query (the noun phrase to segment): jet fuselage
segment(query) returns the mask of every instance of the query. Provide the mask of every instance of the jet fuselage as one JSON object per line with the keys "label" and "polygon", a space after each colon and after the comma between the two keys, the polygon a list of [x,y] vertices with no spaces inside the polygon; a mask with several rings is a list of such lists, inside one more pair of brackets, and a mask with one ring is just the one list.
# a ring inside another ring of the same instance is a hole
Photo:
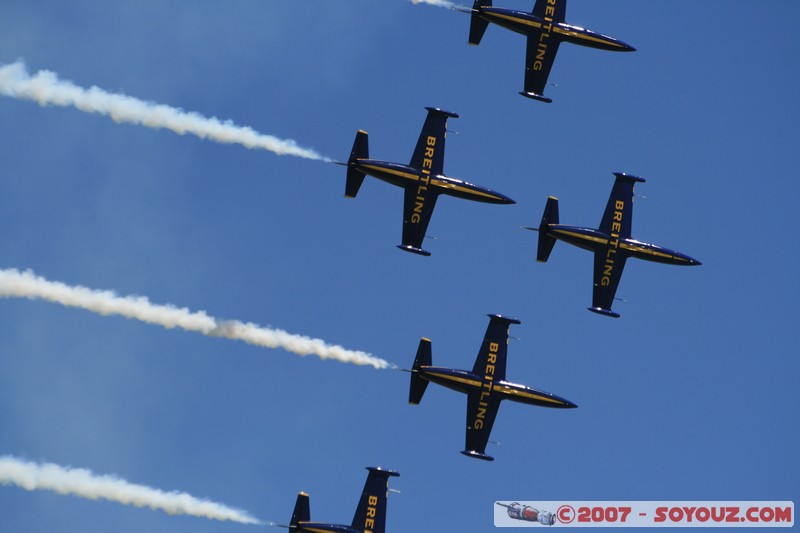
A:
{"label": "jet fuselage", "polygon": [[510,9],[486,6],[478,8],[478,16],[488,22],[496,24],[515,32],[526,36],[533,32],[542,32],[540,38],[543,42],[552,36],[559,40],[593,48],[614,51],[636,51],[633,47],[617,39],[580,27],[571,25],[565,22],[555,22],[551,19],[541,18],[529,13]]}
{"label": "jet fuselage", "polygon": [[517,402],[545,407],[562,408],[572,408],[577,407],[574,403],[553,394],[503,380],[494,381],[486,378],[491,376],[480,376],[469,371],[430,366],[421,366],[418,370],[420,377],[426,380],[465,394],[474,393],[485,393],[501,400],[511,400]]}
{"label": "jet fuselage", "polygon": [[609,253],[625,254],[626,256],[661,263],[688,266],[702,264],[688,255],[670,249],[639,241],[633,238],[621,239],[595,229],[559,224],[548,224],[547,229],[547,234],[557,239],[593,252],[612,251]]}
{"label": "jet fuselage", "polygon": [[371,159],[357,159],[354,164],[356,169],[364,173],[386,182],[403,188],[416,187],[420,196],[429,188],[439,194],[443,194],[480,202],[498,204],[511,204],[515,203],[512,199],[496,191],[460,180],[441,175],[430,175],[407,165]]}

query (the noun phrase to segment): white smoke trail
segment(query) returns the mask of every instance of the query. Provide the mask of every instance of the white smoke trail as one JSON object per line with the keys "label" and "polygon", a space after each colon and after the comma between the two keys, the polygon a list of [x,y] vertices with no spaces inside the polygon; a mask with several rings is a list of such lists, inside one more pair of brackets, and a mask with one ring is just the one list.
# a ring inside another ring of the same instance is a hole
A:
{"label": "white smoke trail", "polygon": [[207,118],[197,113],[141,100],[129,96],[107,92],[95,86],[87,90],[68,81],[59,80],[56,74],[50,71],[42,70],[30,77],[22,60],[8,65],[0,65],[0,94],[14,98],[33,100],[41,105],[72,106],[82,111],[110,116],[115,122],[137,124],[156,129],[165,128],[181,135],[189,133],[224,144],[237,143],[248,148],[268,150],[279,155],[290,155],[329,162],[332,160],[310,149],[298,146],[297,142],[259,133],[251,128],[238,126],[229,121],[221,121],[215,117]]}
{"label": "white smoke trail", "polygon": [[451,2],[444,0],[410,0],[414,4],[426,4],[451,9],[455,9],[463,7]]}
{"label": "white smoke trail", "polygon": [[49,490],[60,494],[77,496],[94,500],[101,499],[138,507],[148,507],[154,510],[160,510],[172,515],[188,515],[218,520],[258,525],[263,524],[245,512],[206,500],[196,498],[188,494],[179,492],[167,492],[141,485],[133,484],[119,478],[107,475],[96,475],[87,469],[75,469],[50,463],[39,464],[25,461],[9,456],[0,456],[0,483],[7,485],[12,484],[27,490]]}
{"label": "white smoke trail", "polygon": [[321,340],[288,333],[282,330],[262,327],[252,323],[217,319],[208,315],[203,311],[192,311],[170,305],[159,305],[151,303],[145,296],[119,296],[111,291],[99,291],[80,286],[71,286],[58,282],[53,282],[35,275],[31,271],[21,272],[14,269],[0,270],[0,297],[13,297],[45,300],[71,307],[81,308],[103,315],[117,315],[161,326],[170,329],[175,327],[209,336],[232,339],[267,348],[280,348],[298,355],[315,355],[323,359],[330,359],[360,365],[370,365],[380,370],[394,366],[386,361],[361,351],[352,351],[336,345],[330,345]]}

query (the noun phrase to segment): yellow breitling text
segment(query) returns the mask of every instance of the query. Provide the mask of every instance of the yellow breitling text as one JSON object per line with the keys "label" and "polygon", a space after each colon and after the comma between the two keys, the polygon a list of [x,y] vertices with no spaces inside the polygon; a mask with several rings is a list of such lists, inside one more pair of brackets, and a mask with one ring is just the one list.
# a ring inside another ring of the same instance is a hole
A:
{"label": "yellow breitling text", "polygon": [[495,370],[495,365],[497,358],[497,353],[499,349],[499,344],[492,341],[489,345],[489,352],[485,369],[483,388],[486,389],[481,391],[477,415],[472,428],[479,429],[483,429],[484,422],[488,407],[487,400],[491,393]]}
{"label": "yellow breitling text", "polygon": [[543,64],[546,54],[547,46],[552,28],[553,17],[555,14],[555,10],[556,0],[547,0],[547,4],[545,10],[545,23],[542,25],[535,60],[532,66],[533,70],[539,71],[543,68]]}
{"label": "yellow breitling text", "polygon": [[625,205],[625,201],[617,200],[615,203],[615,209],[611,229],[611,233],[609,241],[609,246],[604,266],[603,275],[601,279],[601,285],[606,286],[610,285],[611,277],[615,263],[614,258],[619,246],[619,233],[621,230],[621,224],[623,217],[623,210]]}
{"label": "yellow breitling text", "polygon": [[376,515],[378,500],[377,496],[370,495],[368,498],[368,505],[366,514],[366,518],[364,528],[364,533],[372,533],[375,526],[375,521],[374,519]]}
{"label": "yellow breitling text", "polygon": [[435,150],[436,136],[428,136],[426,142],[426,146],[421,170],[422,174],[420,177],[414,209],[411,218],[411,223],[415,224],[420,222],[425,200],[424,192],[427,190],[430,179],[430,170],[432,167],[432,160]]}

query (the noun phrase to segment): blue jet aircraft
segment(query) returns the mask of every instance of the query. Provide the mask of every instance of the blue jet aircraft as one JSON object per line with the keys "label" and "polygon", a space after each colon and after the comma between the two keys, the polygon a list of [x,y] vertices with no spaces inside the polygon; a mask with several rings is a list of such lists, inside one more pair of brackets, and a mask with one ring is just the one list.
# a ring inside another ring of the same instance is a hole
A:
{"label": "blue jet aircraft", "polygon": [[388,483],[388,477],[400,475],[396,472],[368,466],[369,473],[351,525],[350,526],[318,522],[311,522],[309,496],[302,492],[298,494],[295,507],[288,528],[295,533],[385,533],[385,529]]}
{"label": "blue jet aircraft", "polygon": [[526,65],[524,87],[520,95],[547,103],[553,102],[543,94],[559,45],[563,41],[594,48],[613,51],[636,51],[633,47],[619,40],[565,22],[566,0],[537,0],[531,13],[492,6],[492,0],[475,0],[473,8],[465,11],[471,13],[471,23],[468,43],[472,45],[479,44],[489,23],[494,23],[527,37]]}
{"label": "blue jet aircraft", "polygon": [[362,130],[358,130],[348,163],[345,197],[355,198],[366,174],[405,189],[404,199],[402,243],[397,248],[425,256],[431,255],[421,247],[438,195],[444,194],[475,201],[499,204],[511,204],[516,203],[506,196],[492,190],[444,175],[443,168],[447,117],[458,118],[457,114],[427,106],[428,114],[409,165],[369,159],[368,134]]}
{"label": "blue jet aircraft", "polygon": [[599,228],[595,229],[559,224],[558,198],[548,197],[544,213],[539,228],[526,228],[539,232],[537,256],[537,261],[546,262],[557,239],[594,252],[593,301],[589,311],[616,318],[621,315],[610,310],[626,260],[631,257],[662,263],[689,266],[702,264],[700,262],[684,254],[665,248],[639,241],[631,237],[631,226],[634,183],[646,181],[641,178],[623,173],[614,173],[616,179]]}
{"label": "blue jet aircraft", "polygon": [[493,457],[486,455],[485,450],[501,400],[508,400],[545,407],[558,408],[576,408],[576,404],[555,395],[505,380],[509,324],[521,324],[518,320],[497,315],[489,315],[490,322],[472,371],[460,370],[432,366],[431,341],[425,337],[421,339],[411,372],[409,404],[418,405],[430,381],[448,388],[467,394],[466,447],[461,453],[469,457],[492,461]]}

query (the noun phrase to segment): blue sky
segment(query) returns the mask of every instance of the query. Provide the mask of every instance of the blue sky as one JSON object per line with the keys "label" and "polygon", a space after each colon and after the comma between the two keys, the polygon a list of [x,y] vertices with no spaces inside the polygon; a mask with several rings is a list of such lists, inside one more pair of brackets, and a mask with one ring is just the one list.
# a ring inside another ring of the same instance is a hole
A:
{"label": "blue sky", "polygon": [[[518,204],[506,207],[441,198],[428,231],[430,259],[400,252],[402,192],[369,178],[355,200],[345,200],[342,167],[113,122],[105,117],[0,97],[0,245],[3,268],[31,269],[48,279],[117,291],[326,339],[409,367],[421,335],[432,339],[434,364],[471,369],[490,312],[515,316],[507,378],[564,396],[581,407],[565,412],[504,403],[492,433],[491,464],[462,457],[466,397],[432,386],[419,407],[407,406],[408,374],[324,361],[33,301],[0,300],[0,454],[81,467],[159,488],[179,490],[248,510],[263,520],[288,521],[297,490],[310,492],[313,518],[349,524],[366,474],[365,465],[399,470],[389,504],[388,531],[490,531],[494,500],[796,500],[800,494],[798,352],[797,210],[798,72],[800,45],[790,29],[800,23],[800,5],[789,1],[747,2],[570,1],[567,21],[622,39],[639,51],[616,54],[564,44],[551,74],[550,106],[522,98],[524,39],[492,26],[479,47],[467,47],[468,16],[401,0],[193,2],[5,2],[0,5],[0,64],[25,59],[30,73],[47,68],[83,87],[94,86],[234,121],[344,160],[358,128],[369,131],[372,157],[407,163],[429,105],[456,111],[462,118],[450,121],[445,173],[509,194]],[[613,181],[613,170],[640,175],[632,235],[697,257],[704,266],[688,269],[629,260],[618,293],[618,321],[590,314],[592,255],[560,242],[546,265],[535,263],[535,235],[518,227],[538,223],[547,195],[559,196],[562,222],[597,226]],[[223,532],[253,528],[0,486],[0,510],[5,530],[19,532]],[[767,15],[777,23],[768,36],[758,20]],[[530,10],[532,1],[506,0],[506,6]]]}

